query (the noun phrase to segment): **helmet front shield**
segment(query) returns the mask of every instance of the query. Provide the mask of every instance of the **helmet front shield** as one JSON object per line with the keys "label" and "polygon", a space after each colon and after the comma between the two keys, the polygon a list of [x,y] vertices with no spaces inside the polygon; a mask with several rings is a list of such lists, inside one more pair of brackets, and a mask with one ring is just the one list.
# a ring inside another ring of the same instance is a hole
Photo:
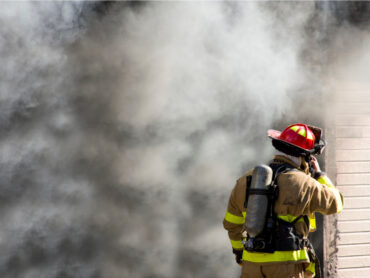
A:
{"label": "helmet front shield", "polygon": [[322,139],[321,140],[322,133],[322,129],[314,126],[307,125],[310,130],[312,131],[315,136],[315,140],[314,149],[312,150],[312,154],[318,154],[318,155],[322,154],[322,153],[326,146],[326,141]]}

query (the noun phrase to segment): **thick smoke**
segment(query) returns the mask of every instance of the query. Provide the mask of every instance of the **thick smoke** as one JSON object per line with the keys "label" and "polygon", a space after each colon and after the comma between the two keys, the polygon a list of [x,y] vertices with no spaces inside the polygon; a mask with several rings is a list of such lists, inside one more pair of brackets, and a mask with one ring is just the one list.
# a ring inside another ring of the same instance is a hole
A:
{"label": "thick smoke", "polygon": [[229,194],[236,178],[257,162],[267,162],[273,151],[264,133],[280,121],[306,119],[313,112],[296,106],[296,101],[312,92],[312,82],[317,82],[316,70],[302,63],[302,52],[308,42],[306,26],[314,10],[313,3],[259,3],[193,2],[116,3],[103,10],[94,11],[95,3],[0,3],[1,96],[0,125],[2,130],[0,148],[2,169],[0,177],[0,193],[2,209],[0,277],[238,277],[240,270],[234,262],[227,236],[221,225]]}

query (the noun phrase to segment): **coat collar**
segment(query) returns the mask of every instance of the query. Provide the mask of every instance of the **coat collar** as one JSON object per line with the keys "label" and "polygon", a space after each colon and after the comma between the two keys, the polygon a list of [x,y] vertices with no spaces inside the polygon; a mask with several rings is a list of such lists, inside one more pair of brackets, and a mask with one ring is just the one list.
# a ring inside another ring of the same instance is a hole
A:
{"label": "coat collar", "polygon": [[308,164],[302,156],[301,159],[301,165],[299,165],[297,164],[287,157],[282,155],[277,155],[273,158],[273,162],[280,163],[286,163],[305,173],[309,175],[310,174],[309,170],[309,166]]}

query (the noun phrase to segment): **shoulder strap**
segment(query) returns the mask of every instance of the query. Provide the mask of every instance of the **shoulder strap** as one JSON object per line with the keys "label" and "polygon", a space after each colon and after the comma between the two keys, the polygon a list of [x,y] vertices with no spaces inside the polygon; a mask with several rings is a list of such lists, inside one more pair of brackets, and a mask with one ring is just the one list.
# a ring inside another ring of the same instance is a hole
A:
{"label": "shoulder strap", "polygon": [[[294,167],[288,164],[275,163],[271,163],[270,162],[269,167],[271,167],[273,171],[273,176],[271,185],[275,185],[275,181],[279,174],[295,169]],[[252,176],[250,175],[246,177],[246,186],[245,197],[244,208],[247,208],[248,204],[248,198],[251,193],[253,194],[257,194],[266,195],[266,191],[265,190],[251,189],[251,186]],[[270,192],[269,191],[268,195],[272,194],[276,194]]]}
{"label": "shoulder strap", "polygon": [[247,208],[248,204],[248,200],[250,188],[251,184],[252,176],[250,175],[246,177],[246,192],[245,197],[244,208]]}
{"label": "shoulder strap", "polygon": [[275,163],[273,162],[269,164],[269,165],[273,171],[273,184],[277,184],[275,182],[277,178],[280,174],[285,173],[291,171],[297,170],[295,167],[287,163],[282,163],[284,164],[279,163]]}
{"label": "shoulder strap", "polygon": [[[273,184],[276,184],[275,181],[280,174],[285,173],[291,171],[298,171],[296,168],[291,165],[286,163],[282,164],[275,163],[272,163],[269,165],[272,169],[274,174],[273,177]],[[307,215],[302,215],[298,217],[293,221],[292,220],[291,224],[295,224],[299,219],[303,218],[305,223],[309,230],[310,228],[310,223]]]}

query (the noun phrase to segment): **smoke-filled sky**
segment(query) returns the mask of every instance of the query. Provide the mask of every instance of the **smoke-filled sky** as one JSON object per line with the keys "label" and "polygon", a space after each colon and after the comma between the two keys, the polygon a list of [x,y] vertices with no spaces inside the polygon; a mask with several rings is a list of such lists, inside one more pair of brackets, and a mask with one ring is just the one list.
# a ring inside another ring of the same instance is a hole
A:
{"label": "smoke-filled sky", "polygon": [[[310,120],[313,125],[323,123],[322,114],[314,113],[325,104],[320,102],[329,74],[322,75],[333,55],[328,55],[328,31],[330,19],[318,15],[313,2],[296,3],[292,2],[269,3],[247,2],[151,2],[106,4],[90,2],[0,2],[0,9],[0,156],[1,162],[0,183],[0,276],[5,278],[74,277],[114,278],[137,277],[238,277],[240,269],[234,262],[226,231],[221,227],[228,197],[236,179],[252,165],[268,161],[274,152],[266,135],[267,128],[280,128],[293,121]],[[336,36],[333,45],[341,45],[341,37]]]}

